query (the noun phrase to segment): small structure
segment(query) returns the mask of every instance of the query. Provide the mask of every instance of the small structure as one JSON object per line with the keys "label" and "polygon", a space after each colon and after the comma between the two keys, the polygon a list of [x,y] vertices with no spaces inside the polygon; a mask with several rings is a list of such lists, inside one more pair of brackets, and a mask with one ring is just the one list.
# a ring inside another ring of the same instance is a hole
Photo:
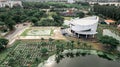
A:
{"label": "small structure", "polygon": [[99,19],[99,17],[95,16],[90,16],[92,17],[88,17],[80,19],[79,18],[73,19],[69,21],[66,21],[71,23],[69,23],[70,29],[73,34],[74,35],[78,37],[80,37],[80,35],[85,35],[86,37],[86,39],[89,35],[93,35],[93,38],[95,34],[97,34],[96,30],[97,30],[98,23]]}
{"label": "small structure", "polygon": [[108,19],[103,21],[105,22],[105,23],[109,25],[112,24],[116,23],[115,22],[114,20]]}

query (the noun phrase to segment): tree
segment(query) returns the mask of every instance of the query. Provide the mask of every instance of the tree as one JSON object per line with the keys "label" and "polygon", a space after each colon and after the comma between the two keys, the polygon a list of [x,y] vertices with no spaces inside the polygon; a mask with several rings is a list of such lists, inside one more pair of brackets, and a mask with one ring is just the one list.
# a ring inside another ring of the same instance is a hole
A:
{"label": "tree", "polygon": [[63,24],[64,20],[65,19],[61,16],[57,14],[53,14],[52,16],[54,20],[54,23],[55,21],[57,25],[55,26],[61,26]]}
{"label": "tree", "polygon": [[104,44],[106,44],[107,47],[109,47],[109,49],[107,48],[109,50],[115,50],[116,49],[118,44],[119,44],[119,41],[112,37],[108,36],[103,36],[99,38],[99,41]]}
{"label": "tree", "polygon": [[87,46],[87,43],[83,43],[82,46],[84,50]]}
{"label": "tree", "polygon": [[49,45],[49,48],[52,52],[53,48],[52,50],[53,44],[53,40],[55,39],[49,38],[49,43],[48,41]]}
{"label": "tree", "polygon": [[49,51],[48,50],[47,48],[41,48],[40,52],[44,55],[47,55],[45,54]]}
{"label": "tree", "polygon": [[4,49],[5,47],[6,49],[6,45],[7,45],[9,41],[8,40],[4,38],[0,38],[0,51]]}
{"label": "tree", "polygon": [[6,20],[7,14],[5,13],[1,14],[0,15],[1,20],[0,18],[0,20],[3,22]]}
{"label": "tree", "polygon": [[21,16],[19,15],[14,15],[12,19],[17,23],[20,23],[21,21]]}
{"label": "tree", "polygon": [[43,41],[46,39],[42,38],[40,39]]}
{"label": "tree", "polygon": [[55,23],[52,19],[44,18],[39,21],[38,22],[38,26],[55,26]]}
{"label": "tree", "polygon": [[55,39],[49,38],[49,40],[50,42],[54,40]]}
{"label": "tree", "polygon": [[31,17],[30,21],[33,22],[33,23],[36,27],[37,25],[38,18],[34,17]]}
{"label": "tree", "polygon": [[2,26],[6,23],[0,21],[0,26]]}
{"label": "tree", "polygon": [[14,27],[15,23],[11,18],[7,18],[5,22],[5,24],[9,29],[10,30],[14,30]]}
{"label": "tree", "polygon": [[78,12],[77,15],[77,17],[82,18],[86,15],[82,12]]}
{"label": "tree", "polygon": [[120,7],[109,5],[95,5],[93,6],[93,10],[98,16],[98,14],[102,14],[103,16],[108,17],[113,19],[118,20],[120,19]]}
{"label": "tree", "polygon": [[77,42],[78,48],[80,48],[81,42],[78,40]]}
{"label": "tree", "polygon": [[119,21],[118,19],[117,24],[120,24],[120,20]]}
{"label": "tree", "polygon": [[14,67],[15,62],[15,58],[11,57],[8,61],[8,65]]}
{"label": "tree", "polygon": [[66,44],[67,48],[73,50],[74,46],[74,41],[68,41]]}
{"label": "tree", "polygon": [[64,48],[64,44],[56,44],[56,54],[61,54],[59,53],[63,52]]}

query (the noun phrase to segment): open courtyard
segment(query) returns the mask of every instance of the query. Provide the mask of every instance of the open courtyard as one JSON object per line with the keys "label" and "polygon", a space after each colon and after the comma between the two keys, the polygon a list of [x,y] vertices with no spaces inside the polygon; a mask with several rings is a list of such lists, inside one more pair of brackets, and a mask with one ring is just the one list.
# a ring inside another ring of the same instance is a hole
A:
{"label": "open courtyard", "polygon": [[23,36],[51,36],[52,35],[54,31],[54,27],[34,27],[27,29],[20,35]]}

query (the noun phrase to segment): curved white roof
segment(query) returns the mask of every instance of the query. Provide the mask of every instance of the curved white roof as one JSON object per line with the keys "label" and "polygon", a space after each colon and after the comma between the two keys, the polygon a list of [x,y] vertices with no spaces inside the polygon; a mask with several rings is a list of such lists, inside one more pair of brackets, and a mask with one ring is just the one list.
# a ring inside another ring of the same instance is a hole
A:
{"label": "curved white roof", "polygon": [[99,18],[96,16],[91,16],[93,17],[88,17],[80,19],[79,18],[73,19],[72,19],[70,23],[74,25],[81,25],[85,26],[88,25],[92,25],[98,22]]}

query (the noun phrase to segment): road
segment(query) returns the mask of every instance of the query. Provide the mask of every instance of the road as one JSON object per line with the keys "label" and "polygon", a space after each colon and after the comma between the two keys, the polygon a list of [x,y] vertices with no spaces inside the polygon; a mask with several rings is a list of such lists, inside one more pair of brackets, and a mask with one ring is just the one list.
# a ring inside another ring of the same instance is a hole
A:
{"label": "road", "polygon": [[16,30],[12,33],[7,35],[7,36],[4,37],[9,40],[9,44],[7,45],[10,45],[17,39],[21,32],[22,31],[31,25],[22,26],[24,25],[22,24],[20,24],[16,26]]}

